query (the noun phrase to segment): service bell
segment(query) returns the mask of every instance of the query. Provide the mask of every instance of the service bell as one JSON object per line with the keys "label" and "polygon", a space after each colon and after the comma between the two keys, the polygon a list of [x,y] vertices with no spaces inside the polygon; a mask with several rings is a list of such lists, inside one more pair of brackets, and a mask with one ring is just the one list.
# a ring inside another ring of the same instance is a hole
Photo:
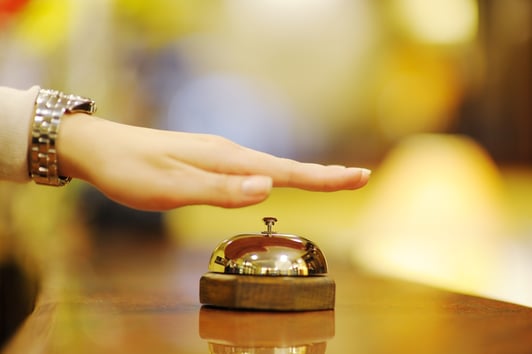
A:
{"label": "service bell", "polygon": [[304,311],[333,309],[335,300],[335,282],[327,276],[327,263],[324,255],[317,245],[308,239],[299,236],[274,232],[273,227],[277,219],[273,217],[264,217],[267,230],[256,233],[239,234],[221,242],[212,253],[208,268],[209,272],[203,275],[200,280],[200,302],[205,305],[224,308],[281,311]]}

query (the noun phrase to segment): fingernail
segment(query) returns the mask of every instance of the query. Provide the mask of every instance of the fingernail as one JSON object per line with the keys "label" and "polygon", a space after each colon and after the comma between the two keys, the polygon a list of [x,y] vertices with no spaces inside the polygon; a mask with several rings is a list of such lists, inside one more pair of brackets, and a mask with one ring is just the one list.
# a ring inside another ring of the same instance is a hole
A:
{"label": "fingernail", "polygon": [[350,167],[346,169],[349,170],[353,175],[357,174],[364,180],[369,178],[372,172],[370,169],[364,168],[354,167]]}
{"label": "fingernail", "polygon": [[361,168],[362,177],[366,179],[371,175],[372,171],[369,169],[365,168]]}
{"label": "fingernail", "polygon": [[241,187],[244,194],[252,196],[259,195],[268,194],[272,188],[272,178],[267,176],[252,176],[245,179],[242,183]]}

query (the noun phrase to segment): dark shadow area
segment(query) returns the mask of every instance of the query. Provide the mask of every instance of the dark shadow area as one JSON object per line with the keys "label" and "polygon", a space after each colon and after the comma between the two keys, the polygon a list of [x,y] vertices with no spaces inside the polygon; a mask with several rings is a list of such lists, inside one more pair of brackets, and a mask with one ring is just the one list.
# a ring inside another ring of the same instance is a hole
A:
{"label": "dark shadow area", "polygon": [[10,257],[0,261],[0,350],[4,346],[30,313],[33,311],[39,289],[39,282],[37,276],[26,268],[14,257]]}
{"label": "dark shadow area", "polygon": [[164,224],[163,213],[157,212],[150,212],[137,210],[126,207],[111,200],[93,187],[87,187],[81,194],[78,201],[78,209],[81,221],[87,229],[94,245],[105,247],[110,244],[151,241],[155,240],[164,241],[167,237]]}

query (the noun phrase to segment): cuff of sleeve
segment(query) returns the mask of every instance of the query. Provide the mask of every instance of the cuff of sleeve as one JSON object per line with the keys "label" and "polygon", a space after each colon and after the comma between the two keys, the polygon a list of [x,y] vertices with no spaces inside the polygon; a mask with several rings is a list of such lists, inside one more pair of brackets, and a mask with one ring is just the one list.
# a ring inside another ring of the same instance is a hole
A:
{"label": "cuff of sleeve", "polygon": [[34,104],[40,88],[36,85],[27,90],[20,90],[4,87],[0,87],[0,142],[2,146],[2,152],[0,155],[0,180],[8,180],[16,182],[26,182],[30,181],[28,167],[28,152],[30,135],[31,123],[34,112]]}

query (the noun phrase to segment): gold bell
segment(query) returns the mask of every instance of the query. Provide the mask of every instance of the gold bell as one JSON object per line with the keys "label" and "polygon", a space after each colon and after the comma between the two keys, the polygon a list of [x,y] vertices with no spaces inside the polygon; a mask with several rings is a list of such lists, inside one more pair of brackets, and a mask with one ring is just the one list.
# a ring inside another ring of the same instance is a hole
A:
{"label": "gold bell", "polygon": [[209,271],[200,278],[200,302],[205,305],[233,309],[267,310],[276,311],[296,311],[329,310],[334,308],[335,296],[335,282],[327,276],[327,262],[322,252],[312,241],[298,236],[278,233],[272,230],[277,218],[265,216],[264,221],[268,229],[262,232],[237,235],[221,242],[213,252],[209,264]]}

